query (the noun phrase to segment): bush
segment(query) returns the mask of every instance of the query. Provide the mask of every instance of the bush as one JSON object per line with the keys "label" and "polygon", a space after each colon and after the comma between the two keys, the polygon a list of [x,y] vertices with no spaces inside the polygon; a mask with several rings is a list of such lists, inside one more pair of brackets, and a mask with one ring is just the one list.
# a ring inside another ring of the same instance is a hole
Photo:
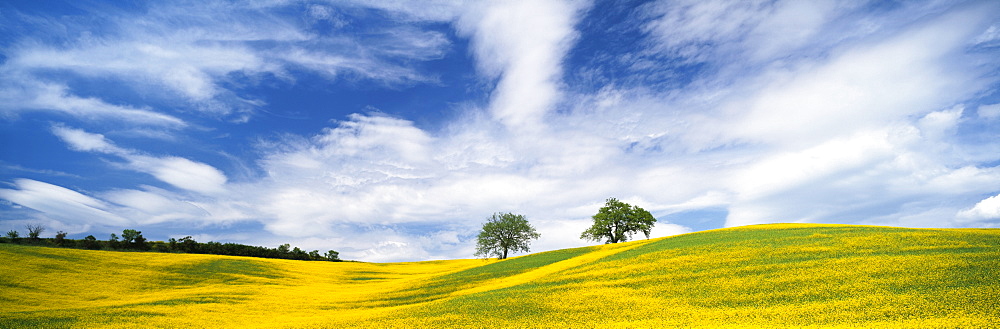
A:
{"label": "bush", "polygon": [[19,243],[19,234],[18,232],[14,230],[9,230],[6,235],[10,242],[15,243]]}
{"label": "bush", "polygon": [[83,239],[82,243],[82,247],[86,249],[94,250],[98,250],[102,248],[96,238],[92,235],[89,235]]}
{"label": "bush", "polygon": [[61,247],[66,246],[67,242],[65,238],[67,235],[67,233],[62,231],[58,231],[55,237],[54,241],[56,245]]}

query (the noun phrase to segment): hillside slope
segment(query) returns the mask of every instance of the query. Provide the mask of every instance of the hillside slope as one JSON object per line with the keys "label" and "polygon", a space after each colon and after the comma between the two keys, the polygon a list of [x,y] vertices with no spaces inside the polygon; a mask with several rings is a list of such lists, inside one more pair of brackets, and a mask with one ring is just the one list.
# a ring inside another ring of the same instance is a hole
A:
{"label": "hillside slope", "polygon": [[311,262],[201,255],[110,252],[0,245],[0,327],[263,327],[267,328],[366,327],[764,327],[814,326],[821,327],[991,327],[1000,316],[1000,229],[916,229],[840,225],[776,224],[723,229],[627,243],[543,252],[502,261],[460,260],[386,264]]}

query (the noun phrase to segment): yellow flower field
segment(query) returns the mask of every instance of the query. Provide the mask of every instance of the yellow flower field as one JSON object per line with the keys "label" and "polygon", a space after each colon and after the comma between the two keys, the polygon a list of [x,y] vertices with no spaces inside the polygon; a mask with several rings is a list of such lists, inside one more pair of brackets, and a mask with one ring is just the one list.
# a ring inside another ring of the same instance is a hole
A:
{"label": "yellow flower field", "polygon": [[926,229],[810,224],[774,224],[715,230],[649,240],[539,253],[505,260],[459,260],[401,263],[311,262],[205,255],[91,251],[0,244],[0,328],[136,328],[140,327],[319,328],[370,327],[567,328],[738,327],[995,328],[1000,318],[1000,229]]}

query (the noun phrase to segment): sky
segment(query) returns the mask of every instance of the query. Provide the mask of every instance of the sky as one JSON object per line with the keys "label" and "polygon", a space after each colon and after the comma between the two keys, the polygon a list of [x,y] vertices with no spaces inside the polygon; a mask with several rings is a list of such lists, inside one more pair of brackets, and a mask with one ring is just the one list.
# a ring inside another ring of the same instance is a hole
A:
{"label": "sky", "polygon": [[125,229],[139,229],[150,241],[192,236],[198,241],[231,242],[272,247],[287,243],[309,250],[338,250],[344,259],[380,262],[473,258],[477,230],[494,212],[522,213],[542,236],[531,244],[533,252],[592,245],[579,237],[606,199],[613,197],[646,209],[658,219],[652,237],[743,225],[783,222],[933,227],[1000,227],[1000,1],[537,1],[302,1],[280,0],[234,1],[11,1],[0,2],[0,231],[23,230],[28,223],[46,226],[43,238],[64,230],[73,239],[92,234],[102,240]]}

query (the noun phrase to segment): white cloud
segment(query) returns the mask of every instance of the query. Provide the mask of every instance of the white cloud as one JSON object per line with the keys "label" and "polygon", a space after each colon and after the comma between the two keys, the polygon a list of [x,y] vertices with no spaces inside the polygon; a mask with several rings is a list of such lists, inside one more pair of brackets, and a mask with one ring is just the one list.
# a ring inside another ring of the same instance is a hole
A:
{"label": "white cloud", "polygon": [[35,82],[30,76],[21,76],[11,75],[7,77],[14,81],[4,81],[0,78],[0,110],[10,113],[16,113],[26,111],[55,111],[68,114],[82,119],[93,120],[117,120],[137,124],[167,127],[186,127],[187,123],[176,117],[160,113],[149,109],[110,104],[100,99],[91,97],[87,98],[72,95],[65,85]]}
{"label": "white cloud", "polygon": [[559,99],[558,82],[562,75],[561,62],[576,36],[573,25],[581,12],[581,4],[565,1],[550,1],[542,2],[525,0],[483,3],[464,14],[457,23],[458,32],[471,37],[478,69],[488,76],[501,78],[493,92],[490,109],[494,117],[510,129],[519,133],[534,132],[541,128],[542,120]]}
{"label": "white cloud", "polygon": [[109,205],[102,201],[66,188],[46,183],[28,179],[19,179],[14,181],[15,189],[0,189],[0,197],[23,206],[34,209],[43,213],[47,216],[63,223],[72,224],[82,223],[109,226],[119,226],[127,224],[128,220],[114,213]]}
{"label": "white cloud", "polygon": [[767,15],[763,15],[759,23],[750,32],[745,44],[752,45],[751,57],[758,60],[772,58],[776,56],[783,56],[810,42],[815,42],[815,36],[821,32],[821,28],[833,17],[845,9],[837,7],[844,2],[832,1],[783,1],[775,4]]}
{"label": "white cloud", "polygon": [[178,157],[155,157],[143,155],[135,151],[121,148],[114,145],[102,135],[91,133],[78,129],[58,125],[53,127],[52,132],[67,143],[71,149],[79,151],[105,153],[118,156],[128,161],[128,167],[134,170],[147,173],[164,182],[182,189],[207,194],[215,194],[224,192],[227,178],[223,172],[210,165]]}
{"label": "white cloud", "polygon": [[[345,76],[349,79],[360,77],[392,85],[403,85],[418,82],[434,82],[436,78],[425,75],[412,68],[394,63],[381,57],[427,60],[435,59],[442,56],[448,45],[447,39],[435,32],[417,33],[407,30],[388,32],[379,40],[368,40],[363,43],[355,40],[338,40],[314,49],[293,46],[289,49],[278,49],[271,55],[293,67],[299,67],[323,73],[332,78],[340,78]],[[374,54],[366,57],[358,54]],[[331,50],[343,49],[337,52]]]}
{"label": "white cloud", "polygon": [[979,106],[977,112],[979,117],[985,119],[995,119],[1000,118],[1000,104],[991,104],[989,105],[983,105]]}
{"label": "white cloud", "polygon": [[[778,221],[856,221],[861,216],[879,217],[879,210],[906,218],[910,211],[926,213],[925,209],[898,207],[923,197],[951,197],[989,190],[982,182],[996,182],[992,168],[971,167],[965,152],[983,152],[955,147],[953,137],[963,129],[962,107],[953,105],[987,87],[978,76],[980,60],[962,59],[961,53],[990,16],[982,7],[933,8],[934,18],[898,26],[873,26],[862,34],[836,35],[839,31],[821,29],[803,37],[802,44],[817,45],[822,51],[795,51],[792,44],[774,46],[760,40],[761,29],[780,32],[781,28],[760,23],[781,17],[782,6],[793,5],[779,2],[773,7],[743,2],[706,2],[690,3],[665,2],[652,5],[664,15],[646,27],[658,41],[655,51],[696,61],[708,61],[719,70],[708,70],[686,89],[671,94],[658,95],[626,90],[604,91],[618,118],[634,114],[640,118],[628,126],[636,146],[656,150],[671,158],[671,167],[651,169],[643,181],[650,186],[693,185],[701,187],[673,195],[672,202],[709,194],[720,196],[715,204],[729,207],[728,225]],[[816,27],[829,24],[866,23],[851,16],[850,8],[837,8],[801,23]],[[745,58],[731,51],[773,53],[782,58]],[[622,121],[615,116],[597,117],[606,126]],[[716,25],[707,23],[713,18],[728,17]],[[819,4],[795,4],[806,7]]]}
{"label": "white cloud", "polygon": [[[589,227],[590,223],[581,220],[557,219],[540,219],[532,217],[528,217],[529,222],[535,227],[540,236],[538,240],[532,241],[530,247],[533,252],[591,245],[593,243],[579,239],[579,235]],[[468,254],[471,256],[474,249]],[[476,229],[481,228],[477,225]]]}
{"label": "white cloud", "polygon": [[[185,121],[146,106],[115,105],[97,97],[82,97],[66,86],[69,81],[82,79],[110,81],[140,94],[149,101],[199,112],[210,117],[244,121],[262,102],[242,93],[240,86],[269,76],[295,83],[289,69],[305,69],[324,73],[332,79],[362,79],[392,85],[432,82],[437,79],[406,65],[411,62],[440,59],[449,48],[450,42],[441,32],[421,30],[391,21],[364,34],[338,33],[317,33],[295,15],[283,15],[276,12],[298,9],[296,4],[283,2],[237,5],[212,1],[205,3],[155,3],[139,14],[80,5],[80,9],[93,15],[54,17],[20,16],[30,34],[24,36],[5,51],[5,61],[0,67],[0,109],[10,112],[31,111],[59,111],[89,120],[113,118],[133,123],[185,127]],[[316,18],[331,18],[336,8],[314,5],[306,8],[302,14]],[[238,84],[229,84],[234,75],[251,78]],[[108,28],[104,30],[89,26],[96,21]],[[442,2],[441,8],[454,6]]]}
{"label": "white cloud", "polygon": [[1000,218],[1000,195],[996,195],[985,199],[979,202],[971,208],[959,212],[958,216],[963,218],[978,219],[995,219]]}
{"label": "white cloud", "polygon": [[224,192],[227,178],[221,171],[209,165],[178,157],[167,157],[157,158],[133,155],[128,157],[132,165],[142,171],[148,172],[158,179],[176,187],[205,194],[212,194]]}
{"label": "white cloud", "polygon": [[[831,44],[860,35],[870,34],[879,30],[882,19],[869,20],[862,17],[851,17],[862,4],[848,1],[736,1],[726,0],[686,1],[656,1],[648,3],[642,8],[643,18],[649,20],[641,27],[656,43],[654,50],[674,61],[689,63],[706,63],[737,71],[730,74],[742,75],[746,69],[753,70],[772,61],[783,62],[820,54]],[[850,18],[849,23],[841,22],[845,16]]]}
{"label": "white cloud", "polygon": [[377,262],[385,262],[400,261],[410,259],[427,259],[428,255],[423,249],[405,242],[388,239],[385,237],[380,237],[380,241],[370,248],[366,249],[358,254],[363,259],[371,259]]}
{"label": "white cloud", "polygon": [[857,129],[878,127],[910,115],[924,113],[946,106],[960,86],[965,86],[974,79],[970,70],[953,70],[950,63],[944,62],[946,52],[960,46],[968,31],[948,24],[938,24],[871,47],[852,49],[826,63],[792,72],[776,72],[771,76],[765,76],[770,82],[749,99],[739,99],[729,106],[729,117],[736,118],[725,123],[722,130],[733,138],[751,141],[807,143],[813,143]]}
{"label": "white cloud", "polygon": [[407,163],[418,163],[428,161],[427,157],[430,153],[428,148],[432,141],[431,137],[425,132],[413,126],[411,122],[383,116],[366,116],[355,114],[350,116],[350,120],[342,122],[338,128],[332,129],[326,129],[322,135],[316,137],[317,142],[323,146],[325,152],[329,155],[358,156],[370,156],[377,157],[385,155],[394,159],[390,162]]}
{"label": "white cloud", "polygon": [[116,190],[102,194],[102,198],[123,208],[125,216],[140,224],[152,224],[182,220],[187,221],[199,221],[208,218],[211,214],[191,203],[180,200],[180,197],[169,192],[151,187],[146,187],[146,190]]}
{"label": "white cloud", "polygon": [[918,125],[922,133],[927,134],[930,139],[941,140],[953,133],[960,121],[964,110],[963,106],[956,106],[951,109],[933,112],[929,113],[918,121]]}
{"label": "white cloud", "polygon": [[175,95],[181,96],[193,102],[203,102],[218,95],[220,91],[214,80],[218,75],[236,71],[258,72],[268,69],[262,59],[244,47],[223,46],[211,43],[199,43],[200,40],[168,39],[151,35],[147,32],[125,40],[117,40],[112,44],[100,44],[84,43],[71,49],[40,47],[24,47],[15,53],[5,66],[24,72],[44,70],[67,70],[84,76],[100,78],[110,77],[123,79],[141,86],[154,82],[148,92],[164,87]]}
{"label": "white cloud", "polygon": [[[967,225],[946,216],[930,220],[927,215],[959,211],[951,203],[957,202],[966,196],[993,190],[1000,181],[998,167],[956,166],[949,161],[948,148],[938,148],[940,140],[925,139],[916,128],[910,126],[888,131],[859,135],[847,140],[829,142],[800,152],[773,155],[755,163],[746,172],[734,171],[736,197],[730,205],[726,226],[792,221],[877,224],[906,226],[904,218],[914,219],[914,225],[925,226],[935,223],[940,226],[960,226]],[[928,203],[928,199],[953,201]]]}
{"label": "white cloud", "polygon": [[792,187],[813,185],[820,182],[825,178],[864,168],[870,168],[876,163],[892,158],[894,150],[889,139],[889,132],[868,132],[842,139],[835,139],[802,151],[775,154],[746,167],[746,169],[734,173],[731,187],[743,198],[751,199],[785,191]]}
{"label": "white cloud", "polygon": [[468,1],[460,0],[434,0],[422,1],[416,6],[412,1],[404,0],[350,0],[344,2],[353,3],[359,6],[371,8],[376,8],[400,14],[406,19],[421,21],[437,21],[450,22],[458,16],[462,14],[463,9],[468,6]]}
{"label": "white cloud", "polygon": [[59,125],[52,127],[52,132],[69,145],[72,150],[89,152],[91,151],[105,153],[122,153],[122,150],[107,140],[103,135],[97,134],[93,134],[77,129],[69,128]]}
{"label": "white cloud", "polygon": [[743,34],[750,30],[746,27],[757,25],[767,11],[766,4],[760,1],[748,2],[726,1],[658,1],[647,5],[648,16],[658,18],[644,27],[660,44],[660,50],[696,61],[706,60],[711,55],[709,51],[712,47],[726,45],[738,41]]}

